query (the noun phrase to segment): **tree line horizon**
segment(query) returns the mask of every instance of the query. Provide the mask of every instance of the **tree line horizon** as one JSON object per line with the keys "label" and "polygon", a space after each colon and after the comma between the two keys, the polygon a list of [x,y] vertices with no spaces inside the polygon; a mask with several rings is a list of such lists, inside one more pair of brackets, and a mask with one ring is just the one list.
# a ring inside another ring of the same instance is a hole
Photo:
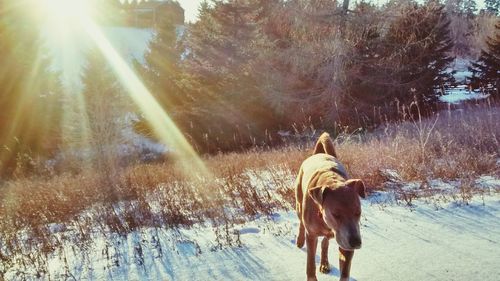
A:
{"label": "tree line horizon", "polygon": [[[363,1],[355,3],[347,15],[338,1],[320,0],[249,0],[240,0],[203,2],[200,7],[198,21],[188,24],[181,37],[177,35],[173,18],[161,18],[154,28],[154,35],[144,56],[145,63],[134,62],[133,68],[164,109],[172,118],[199,153],[214,153],[239,150],[254,146],[266,146],[280,144],[278,131],[311,127],[334,131],[341,127],[373,129],[383,120],[398,119],[402,107],[408,109],[416,102],[423,111],[430,112],[437,108],[438,98],[445,88],[456,84],[449,64],[456,58],[466,58],[472,61],[470,87],[498,96],[499,20],[499,4],[494,1],[485,1],[487,13],[475,13],[475,1],[450,0],[446,1],[392,1],[380,6]],[[0,73],[0,117],[1,170],[14,170],[23,156],[51,158],[63,148],[64,138],[64,109],[71,108],[73,101],[64,95],[59,75],[50,71],[50,58],[38,59],[42,39],[36,29],[26,27],[19,18],[19,11],[9,9],[0,20],[0,58],[4,66]],[[126,95],[104,59],[91,54],[84,77],[98,77],[84,80],[83,98],[90,106],[98,100],[116,114],[105,117],[120,116],[128,112],[135,112],[139,118],[142,114],[126,102]],[[140,120],[133,125],[137,132],[154,138],[146,122]],[[92,108],[88,108],[84,118],[92,120]],[[93,120],[97,122],[115,122],[111,120]],[[1,0],[3,6],[9,0]]]}

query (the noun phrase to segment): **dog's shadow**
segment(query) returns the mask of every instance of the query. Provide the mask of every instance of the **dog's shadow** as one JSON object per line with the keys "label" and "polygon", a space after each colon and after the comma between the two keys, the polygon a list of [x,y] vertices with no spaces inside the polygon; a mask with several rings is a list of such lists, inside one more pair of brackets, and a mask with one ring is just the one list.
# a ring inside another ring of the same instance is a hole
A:
{"label": "dog's shadow", "polygon": [[[325,275],[334,276],[338,278],[340,278],[340,270],[331,263],[331,260],[336,259],[334,260],[338,260],[338,255],[333,255],[333,257],[332,258],[332,253],[329,253],[330,265],[331,269],[329,273],[325,274],[318,271],[317,275]],[[320,259],[320,255],[317,254],[315,258],[317,268],[319,268],[321,257]],[[307,254],[307,246],[303,246],[300,250],[306,254]],[[294,238],[295,239],[291,239],[291,243],[296,246],[296,239]],[[350,281],[357,281],[357,279],[356,279],[351,276],[349,280]]]}

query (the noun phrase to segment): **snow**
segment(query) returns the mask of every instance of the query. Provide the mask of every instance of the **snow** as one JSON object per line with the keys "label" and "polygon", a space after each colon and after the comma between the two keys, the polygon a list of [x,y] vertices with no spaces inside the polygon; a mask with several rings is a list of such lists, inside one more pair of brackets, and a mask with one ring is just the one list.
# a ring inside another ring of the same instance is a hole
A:
{"label": "snow", "polygon": [[[232,229],[233,241],[238,237],[242,244],[235,243],[231,246],[218,247],[212,226],[198,225],[188,229],[145,228],[131,233],[125,237],[109,234],[105,237],[97,233],[85,252],[73,251],[73,245],[67,244],[64,250],[49,257],[51,279],[59,279],[69,275],[76,279],[95,280],[305,280],[306,249],[297,249],[294,243],[299,222],[294,211],[276,213],[271,217],[262,217]],[[415,200],[411,208],[405,205],[387,201],[392,195],[388,192],[378,192],[363,201],[363,213],[361,223],[363,248],[355,252],[351,272],[352,280],[497,280],[500,274],[498,245],[500,241],[500,197],[498,193],[481,198],[477,197],[467,204],[435,197],[431,200]],[[318,273],[318,280],[337,280],[339,276],[337,250],[332,239],[329,255],[330,262],[334,267],[329,275]],[[11,271],[7,276],[7,280],[17,280]],[[492,177],[482,177],[488,181],[495,181]],[[319,249],[316,259],[319,263]]]}
{"label": "snow", "polygon": [[380,169],[380,175],[386,179],[384,186],[386,189],[392,191],[396,197],[396,199],[400,199],[406,196],[410,195],[413,197],[417,195],[421,197],[431,196],[438,192],[444,194],[454,193],[460,185],[460,181],[446,181],[442,179],[431,179],[424,181],[404,181],[400,175],[395,170],[389,169]]}
{"label": "snow", "polygon": [[457,86],[449,86],[445,89],[445,93],[438,98],[442,102],[453,104],[458,104],[464,101],[472,100],[476,100],[483,99],[489,97],[489,95],[482,93],[478,91],[472,91],[468,89],[468,77],[471,77],[472,75],[468,68],[470,65],[470,60],[461,58],[456,58],[446,71],[452,72],[455,79],[458,84]]}
{"label": "snow", "polygon": [[475,181],[476,185],[477,186],[485,190],[489,190],[500,189],[500,179],[497,179],[491,176],[482,176]]}
{"label": "snow", "polygon": [[126,141],[127,144],[122,145],[119,155],[126,156],[134,153],[138,153],[142,155],[142,160],[151,160],[155,159],[168,152],[168,148],[164,144],[153,141],[153,140],[138,133],[133,129],[134,122],[138,122],[140,120],[138,115],[134,113],[130,112],[124,116],[123,121],[125,126],[122,132],[123,137]]}
{"label": "snow", "polygon": [[440,101],[453,104],[457,104],[468,100],[475,100],[484,99],[488,97],[490,95],[475,91],[469,91],[464,84],[456,87],[447,89],[445,90],[445,94],[439,97]]}
{"label": "snow", "polygon": [[450,71],[455,71],[454,75],[453,75],[455,79],[458,83],[465,84],[467,83],[466,79],[472,76],[472,72],[470,72],[468,68],[471,64],[470,59],[458,58],[453,61],[449,68]]}
{"label": "snow", "polygon": [[395,170],[391,169],[381,169],[380,171],[380,175],[386,179],[387,181],[396,183],[397,182],[401,182],[402,180],[401,176]]}

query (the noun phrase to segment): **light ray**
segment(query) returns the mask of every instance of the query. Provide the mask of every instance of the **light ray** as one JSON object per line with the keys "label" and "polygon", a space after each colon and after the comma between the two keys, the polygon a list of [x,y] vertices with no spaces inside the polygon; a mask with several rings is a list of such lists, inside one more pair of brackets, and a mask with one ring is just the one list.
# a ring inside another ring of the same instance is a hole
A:
{"label": "light ray", "polygon": [[82,18],[82,26],[104,56],[108,61],[111,67],[135,104],[140,108],[146,119],[151,125],[156,134],[167,146],[173,150],[176,159],[182,165],[183,171],[187,172],[188,176],[198,175],[203,176],[209,176],[210,174],[203,162],[195,151],[169,116],[161,107],[149,91],[123,58],[118,53],[111,44],[97,25],[90,18]]}
{"label": "light ray", "polygon": [[[174,158],[181,166],[183,172],[188,176],[211,176],[201,159],[166,112],[162,108],[150,92],[127,63],[115,49],[92,18],[92,14],[97,7],[91,6],[94,1],[82,0],[29,0],[35,8],[31,10],[49,27],[48,36],[59,44],[62,57],[63,76],[72,74],[75,69],[70,59],[75,46],[71,41],[77,36],[88,36],[102,54],[131,99],[140,109],[158,137],[171,151]],[[86,107],[84,98],[78,93],[68,93],[67,97],[77,101],[76,113],[85,116]],[[80,127],[79,137],[85,142],[88,135],[88,121],[84,118],[77,123]],[[68,118],[71,113],[65,112],[64,118]]]}

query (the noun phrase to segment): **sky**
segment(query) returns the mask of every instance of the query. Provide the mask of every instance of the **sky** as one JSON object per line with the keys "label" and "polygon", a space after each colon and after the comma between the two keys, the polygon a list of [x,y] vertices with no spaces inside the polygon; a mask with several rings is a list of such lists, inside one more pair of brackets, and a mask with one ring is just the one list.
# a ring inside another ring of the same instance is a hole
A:
{"label": "sky", "polygon": [[198,14],[198,8],[200,4],[203,0],[177,0],[185,11],[185,17],[187,22],[191,22],[196,21]]}

